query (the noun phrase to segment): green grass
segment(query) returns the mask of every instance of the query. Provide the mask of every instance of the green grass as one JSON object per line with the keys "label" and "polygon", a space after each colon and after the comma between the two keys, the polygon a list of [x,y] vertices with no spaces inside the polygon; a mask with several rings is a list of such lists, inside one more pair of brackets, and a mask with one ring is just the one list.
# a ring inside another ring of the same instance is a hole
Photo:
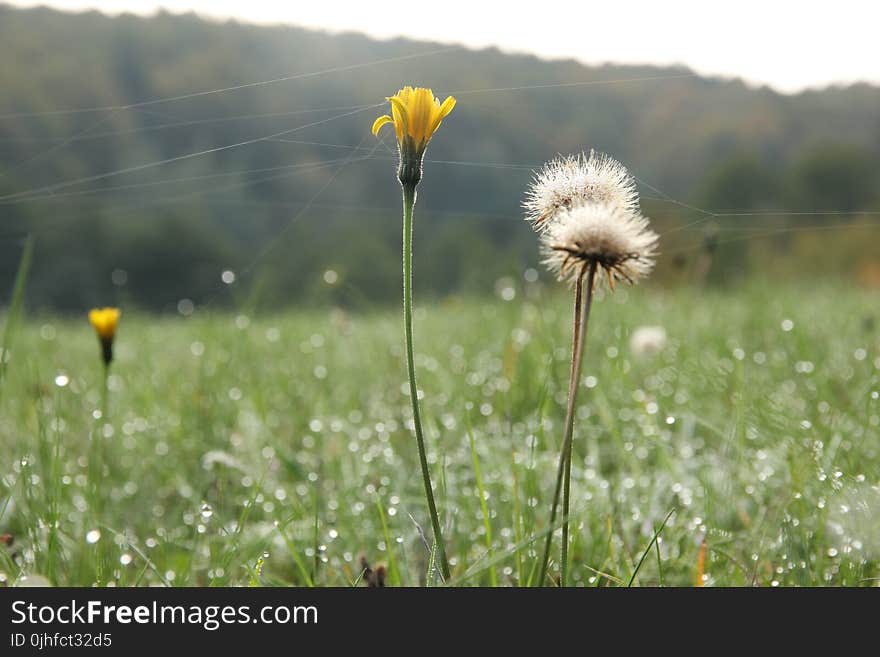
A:
{"label": "green grass", "polygon": [[[388,584],[441,584],[429,567],[431,534],[411,423],[399,313],[391,309],[365,314],[316,309],[252,318],[223,314],[157,318],[128,313],[121,320],[111,375],[109,425],[92,415],[101,403],[102,372],[97,341],[86,319],[24,318],[19,325],[0,404],[0,529],[16,537],[12,551],[0,549],[0,571],[7,583],[38,574],[59,585],[356,585],[362,575],[358,557],[388,565]],[[734,291],[624,289],[596,302],[591,319],[576,423],[572,475],[572,538],[569,581],[586,586],[692,586],[702,539],[706,539],[705,585],[877,585],[880,566],[880,335],[870,315],[877,312],[877,293],[840,286],[771,287],[756,285]],[[534,585],[553,489],[568,379],[570,299],[557,289],[522,287],[513,301],[449,301],[415,306],[415,346],[429,457],[455,585]],[[637,357],[630,352],[629,335],[639,325],[664,325],[669,345],[655,357]],[[559,535],[550,574],[558,574]]]}

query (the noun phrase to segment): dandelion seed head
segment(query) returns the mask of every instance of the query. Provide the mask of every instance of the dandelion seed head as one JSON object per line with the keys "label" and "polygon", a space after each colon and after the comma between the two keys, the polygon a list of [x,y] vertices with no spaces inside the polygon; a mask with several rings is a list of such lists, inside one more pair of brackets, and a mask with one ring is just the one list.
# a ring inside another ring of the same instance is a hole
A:
{"label": "dandelion seed head", "polygon": [[631,284],[648,275],[653,267],[657,251],[658,237],[649,227],[649,220],[639,213],[606,203],[580,203],[558,214],[541,236],[541,246],[545,264],[559,279],[574,282],[580,277],[592,261],[605,272],[609,287],[613,288],[615,281],[623,280]]}
{"label": "dandelion seed head", "polygon": [[633,354],[640,357],[644,357],[651,356],[660,352],[664,349],[667,343],[667,333],[663,326],[640,326],[632,334],[630,340],[630,348]]}
{"label": "dandelion seed head", "polygon": [[526,216],[536,230],[542,231],[548,228],[561,213],[583,203],[602,203],[632,212],[639,212],[639,200],[636,181],[624,166],[608,155],[591,150],[588,156],[585,152],[575,155],[560,156],[550,161],[535,176],[527,191],[523,206]]}

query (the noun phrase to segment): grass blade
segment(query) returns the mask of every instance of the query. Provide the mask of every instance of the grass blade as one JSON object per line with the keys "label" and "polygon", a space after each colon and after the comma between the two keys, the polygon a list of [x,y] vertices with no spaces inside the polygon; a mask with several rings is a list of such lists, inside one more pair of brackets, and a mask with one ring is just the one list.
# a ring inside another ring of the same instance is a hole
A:
{"label": "grass blade", "polygon": [[667,514],[660,526],[654,533],[651,540],[642,555],[626,587],[632,587],[635,579],[640,569],[651,549],[654,545],[658,537],[675,511],[675,509],[671,509]]}
{"label": "grass blade", "polygon": [[390,535],[383,506],[378,495],[375,495],[375,503],[380,519],[386,546],[387,555],[388,581],[393,586],[401,587],[400,573],[397,567]]}
{"label": "grass blade", "polygon": [[28,236],[25,241],[21,258],[14,282],[13,290],[0,347],[0,394],[2,394],[2,385],[5,377],[15,329],[21,314],[26,283],[32,260],[34,242],[32,237]]}
{"label": "grass blade", "polygon": [[[467,415],[468,425],[468,434],[470,445],[472,459],[474,467],[483,522],[485,532],[488,555],[490,562],[494,560],[494,552],[490,520],[481,474],[479,459],[476,449],[469,414]],[[489,580],[492,587],[498,587],[497,568],[493,565],[489,570]]]}

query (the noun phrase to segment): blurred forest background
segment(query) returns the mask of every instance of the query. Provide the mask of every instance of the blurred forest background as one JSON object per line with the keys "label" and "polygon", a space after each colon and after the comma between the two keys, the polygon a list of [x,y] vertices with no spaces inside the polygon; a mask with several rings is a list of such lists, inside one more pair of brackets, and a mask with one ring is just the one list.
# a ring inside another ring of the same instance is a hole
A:
{"label": "blurred forest background", "polygon": [[[34,236],[36,249],[27,302],[35,309],[78,312],[94,304],[118,303],[173,312],[181,301],[266,308],[295,303],[376,304],[399,300],[400,205],[390,130],[380,145],[368,130],[385,107],[368,109],[407,82],[432,87],[439,96],[454,92],[460,103],[430,147],[416,218],[416,288],[419,295],[494,294],[500,280],[520,280],[528,268],[540,269],[536,243],[519,207],[532,170],[556,154],[592,148],[610,153],[630,167],[642,184],[643,208],[662,235],[662,257],[651,285],[675,285],[686,281],[728,286],[747,276],[801,277],[833,275],[880,287],[880,88],[862,85],[785,95],[737,81],[697,77],[685,69],[581,64],[399,40],[382,42],[355,35],[204,21],[194,16],[116,17],[0,7],[0,302],[6,302],[26,235]],[[299,75],[293,79],[200,95],[196,93]],[[233,287],[220,281],[227,269],[238,276]]]}

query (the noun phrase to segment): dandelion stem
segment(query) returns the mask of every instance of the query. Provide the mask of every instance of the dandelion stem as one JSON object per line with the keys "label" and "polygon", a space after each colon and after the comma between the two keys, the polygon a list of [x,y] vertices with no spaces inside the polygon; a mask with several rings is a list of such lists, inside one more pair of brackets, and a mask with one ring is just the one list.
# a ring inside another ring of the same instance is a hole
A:
{"label": "dandelion stem", "polygon": [[446,582],[451,577],[432,487],[423,434],[414,365],[412,327],[412,232],[413,210],[416,196],[414,184],[403,184],[404,223],[403,232],[403,292],[404,322],[407,364],[414,428],[418,447],[421,469],[434,536],[434,540],[439,558],[439,566]]}
{"label": "dandelion stem", "polygon": [[[91,449],[91,461],[89,465],[89,473],[92,498],[92,508],[96,528],[102,525],[103,505],[103,498],[101,484],[103,479],[104,455],[104,427],[108,419],[109,379],[109,363],[105,362],[103,368],[103,374],[101,398],[100,418],[93,429]],[[105,572],[105,550],[102,542],[96,546],[95,556],[96,564],[96,579],[98,583],[103,585]]]}
{"label": "dandelion stem", "polygon": [[[573,340],[567,408],[564,424],[564,435],[560,453],[556,484],[550,518],[550,530],[547,534],[538,583],[544,584],[548,565],[554,525],[559,504],[560,490],[564,487],[563,505],[561,577],[560,581],[562,586],[566,585],[568,550],[568,534],[570,490],[570,475],[573,434],[574,411],[582,361],[583,348],[593,296],[593,291],[597,264],[595,260],[584,265],[576,281],[573,328]],[[587,279],[586,286],[587,291],[586,303],[583,303],[584,273]]]}
{"label": "dandelion stem", "polygon": [[102,423],[107,421],[109,410],[109,370],[110,368],[109,363],[105,363],[103,370],[103,381],[101,403],[101,411]]}
{"label": "dandelion stem", "polygon": [[103,369],[100,414],[99,420],[94,427],[92,437],[90,472],[93,501],[93,505],[96,517],[100,517],[102,504],[100,489],[100,483],[103,477],[103,445],[104,427],[107,421],[108,415],[109,381],[109,364],[105,363]]}

